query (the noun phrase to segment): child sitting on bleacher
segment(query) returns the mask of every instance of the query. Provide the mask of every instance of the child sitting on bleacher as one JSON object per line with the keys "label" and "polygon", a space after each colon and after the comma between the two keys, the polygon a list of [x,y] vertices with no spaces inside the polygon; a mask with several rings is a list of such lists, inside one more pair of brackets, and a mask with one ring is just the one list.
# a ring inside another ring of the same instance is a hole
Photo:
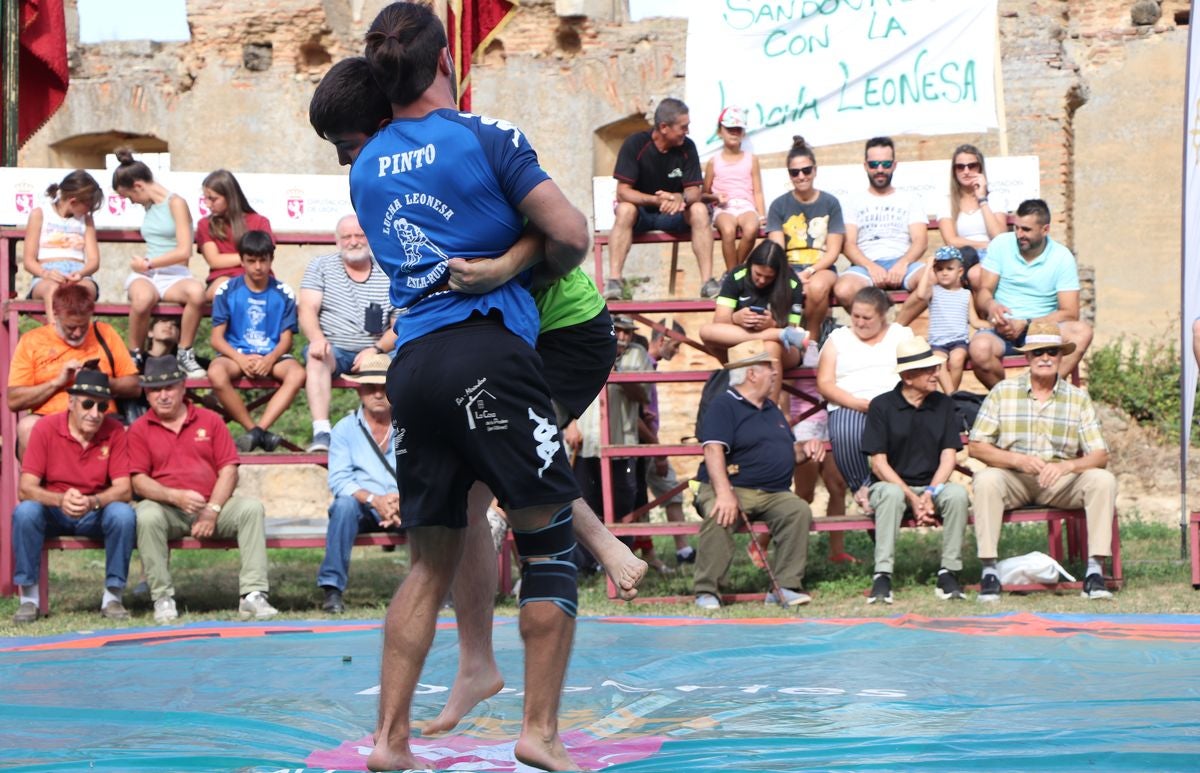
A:
{"label": "child sitting on bleacher", "polygon": [[80,282],[94,302],[98,295],[98,285],[93,277],[99,267],[99,250],[92,214],[103,202],[103,193],[97,181],[83,169],[77,169],[66,175],[60,183],[52,183],[46,190],[47,202],[31,211],[27,222],[23,256],[23,267],[34,277],[29,295],[30,299],[44,299],[47,322],[54,323],[51,299],[55,291],[64,284]]}
{"label": "child sitting on bleacher", "polygon": [[[726,270],[730,271],[744,262],[757,241],[760,225],[766,220],[759,163],[758,158],[742,148],[746,127],[745,114],[739,107],[727,107],[720,113],[716,135],[723,141],[723,150],[708,160],[705,169],[702,201],[712,204],[713,225],[719,232]],[[740,243],[735,239],[740,228],[742,235]]]}
{"label": "child sitting on bleacher", "polygon": [[229,279],[242,273],[237,247],[243,235],[254,229],[273,235],[268,219],[254,210],[234,175],[227,170],[219,169],[209,174],[202,182],[203,197],[210,214],[201,218],[196,227],[196,246],[211,269],[206,280],[206,298],[212,301],[218,288]]}
{"label": "child sitting on bleacher", "polygon": [[961,383],[968,352],[968,343],[972,313],[971,293],[964,285],[963,251],[974,249],[969,247],[942,246],[928,260],[927,270],[921,274],[915,294],[929,306],[928,342],[934,351],[946,357],[945,367],[939,370],[937,377],[941,388],[946,395],[957,391]]}
{"label": "child sitting on bleacher", "polygon": [[[288,286],[270,276],[275,248],[271,238],[266,232],[253,230],[245,233],[237,245],[244,273],[222,284],[213,299],[211,344],[218,355],[207,370],[216,395],[229,416],[248,431],[235,441],[238,450],[245,454],[258,448],[272,452],[282,440],[268,429],[289,406],[305,382],[305,370],[290,353],[293,335],[297,328],[297,308],[294,294]],[[243,376],[254,379],[275,378],[281,385],[271,397],[257,423],[252,418],[233,382]]]}

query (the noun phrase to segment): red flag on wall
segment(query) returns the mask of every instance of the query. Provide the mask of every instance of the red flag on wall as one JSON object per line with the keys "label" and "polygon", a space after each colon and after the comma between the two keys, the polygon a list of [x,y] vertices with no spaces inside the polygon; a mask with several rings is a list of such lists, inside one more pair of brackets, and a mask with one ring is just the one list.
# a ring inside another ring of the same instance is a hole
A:
{"label": "red flag on wall", "polygon": [[18,126],[18,144],[22,145],[39,129],[44,125],[65,100],[69,79],[67,52],[67,40],[63,0],[21,0],[21,24],[20,39]]}
{"label": "red flag on wall", "polygon": [[516,4],[516,0],[450,0],[447,5],[447,25],[451,51],[455,60],[458,78],[460,108],[469,111],[471,107],[471,91],[470,72],[472,59],[486,47],[508,21]]}

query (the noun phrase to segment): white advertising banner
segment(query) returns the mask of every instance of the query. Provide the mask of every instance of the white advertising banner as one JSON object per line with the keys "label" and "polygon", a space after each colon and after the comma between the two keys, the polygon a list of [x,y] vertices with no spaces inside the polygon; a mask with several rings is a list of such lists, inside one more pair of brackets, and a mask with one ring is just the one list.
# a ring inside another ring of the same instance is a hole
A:
{"label": "white advertising banner", "polygon": [[[340,216],[353,212],[349,199],[348,176],[339,175],[236,173],[237,179],[254,209],[269,219],[275,232],[332,233]],[[70,171],[60,168],[0,168],[0,226],[23,228],[31,210],[45,202],[45,190],[52,183],[58,182]],[[111,190],[111,170],[87,170],[105,190],[105,202],[93,217],[97,228],[137,230],[140,226],[145,212]],[[155,179],[187,201],[194,223],[209,213],[202,199],[201,183],[208,173],[166,171],[155,173]]]}
{"label": "white advertising banner", "polygon": [[715,132],[718,115],[724,107],[737,106],[746,110],[753,147],[760,153],[787,149],[797,133],[815,147],[883,135],[915,134],[936,135],[985,131],[998,126],[994,85],[997,0],[908,0],[904,2],[875,2],[871,0],[789,0],[767,3],[756,0],[701,0],[690,5],[687,43],[686,96],[692,122],[692,137],[703,156],[721,148]]}
{"label": "white advertising banner", "polygon": [[1182,178],[1183,187],[1181,307],[1181,408],[1181,493],[1182,501],[1181,526],[1186,525],[1188,505],[1186,494],[1188,478],[1187,464],[1197,379],[1197,365],[1193,354],[1192,323],[1200,317],[1200,38],[1197,33],[1195,23],[1189,29],[1188,59]]}

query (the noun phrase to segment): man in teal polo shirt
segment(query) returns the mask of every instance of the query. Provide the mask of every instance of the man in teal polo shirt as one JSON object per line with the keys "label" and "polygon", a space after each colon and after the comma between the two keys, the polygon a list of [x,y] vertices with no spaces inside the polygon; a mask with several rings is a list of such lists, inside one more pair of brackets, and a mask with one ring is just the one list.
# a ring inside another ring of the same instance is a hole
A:
{"label": "man in teal polo shirt", "polygon": [[1049,237],[1050,209],[1043,200],[1032,199],[1022,202],[1018,208],[1013,232],[999,235],[990,243],[982,266],[982,279],[975,298],[977,312],[994,326],[973,338],[969,347],[969,355],[977,377],[989,389],[1005,377],[1002,357],[1017,354],[1030,324],[1037,321],[1057,323],[1064,340],[1075,345],[1074,354],[1062,358],[1060,375],[1066,377],[1077,367],[1092,339],[1093,327],[1079,319],[1079,281],[1075,257],[1068,248]]}

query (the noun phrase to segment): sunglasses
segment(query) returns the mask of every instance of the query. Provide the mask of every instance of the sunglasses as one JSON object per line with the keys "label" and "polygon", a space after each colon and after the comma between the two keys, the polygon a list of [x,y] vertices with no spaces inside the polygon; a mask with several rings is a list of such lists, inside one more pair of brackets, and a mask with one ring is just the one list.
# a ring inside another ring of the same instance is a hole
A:
{"label": "sunglasses", "polygon": [[815,169],[815,165],[805,166],[807,167],[795,168],[788,168],[788,172],[791,177],[804,176],[808,176],[813,173]]}
{"label": "sunglasses", "polygon": [[91,411],[94,407],[102,413],[108,410],[109,405],[109,401],[105,400],[83,399],[80,404],[84,411]]}
{"label": "sunglasses", "polygon": [[1035,358],[1045,356],[1055,357],[1059,355],[1061,351],[1060,347],[1048,347],[1031,350],[1030,355]]}
{"label": "sunglasses", "polygon": [[973,172],[977,172],[981,170],[982,166],[980,162],[968,162],[966,163],[954,163],[953,165],[955,170],[960,172],[968,170]]}
{"label": "sunglasses", "polygon": [[877,169],[881,167],[884,169],[891,169],[894,163],[894,160],[870,160],[866,162],[868,167],[871,169]]}

